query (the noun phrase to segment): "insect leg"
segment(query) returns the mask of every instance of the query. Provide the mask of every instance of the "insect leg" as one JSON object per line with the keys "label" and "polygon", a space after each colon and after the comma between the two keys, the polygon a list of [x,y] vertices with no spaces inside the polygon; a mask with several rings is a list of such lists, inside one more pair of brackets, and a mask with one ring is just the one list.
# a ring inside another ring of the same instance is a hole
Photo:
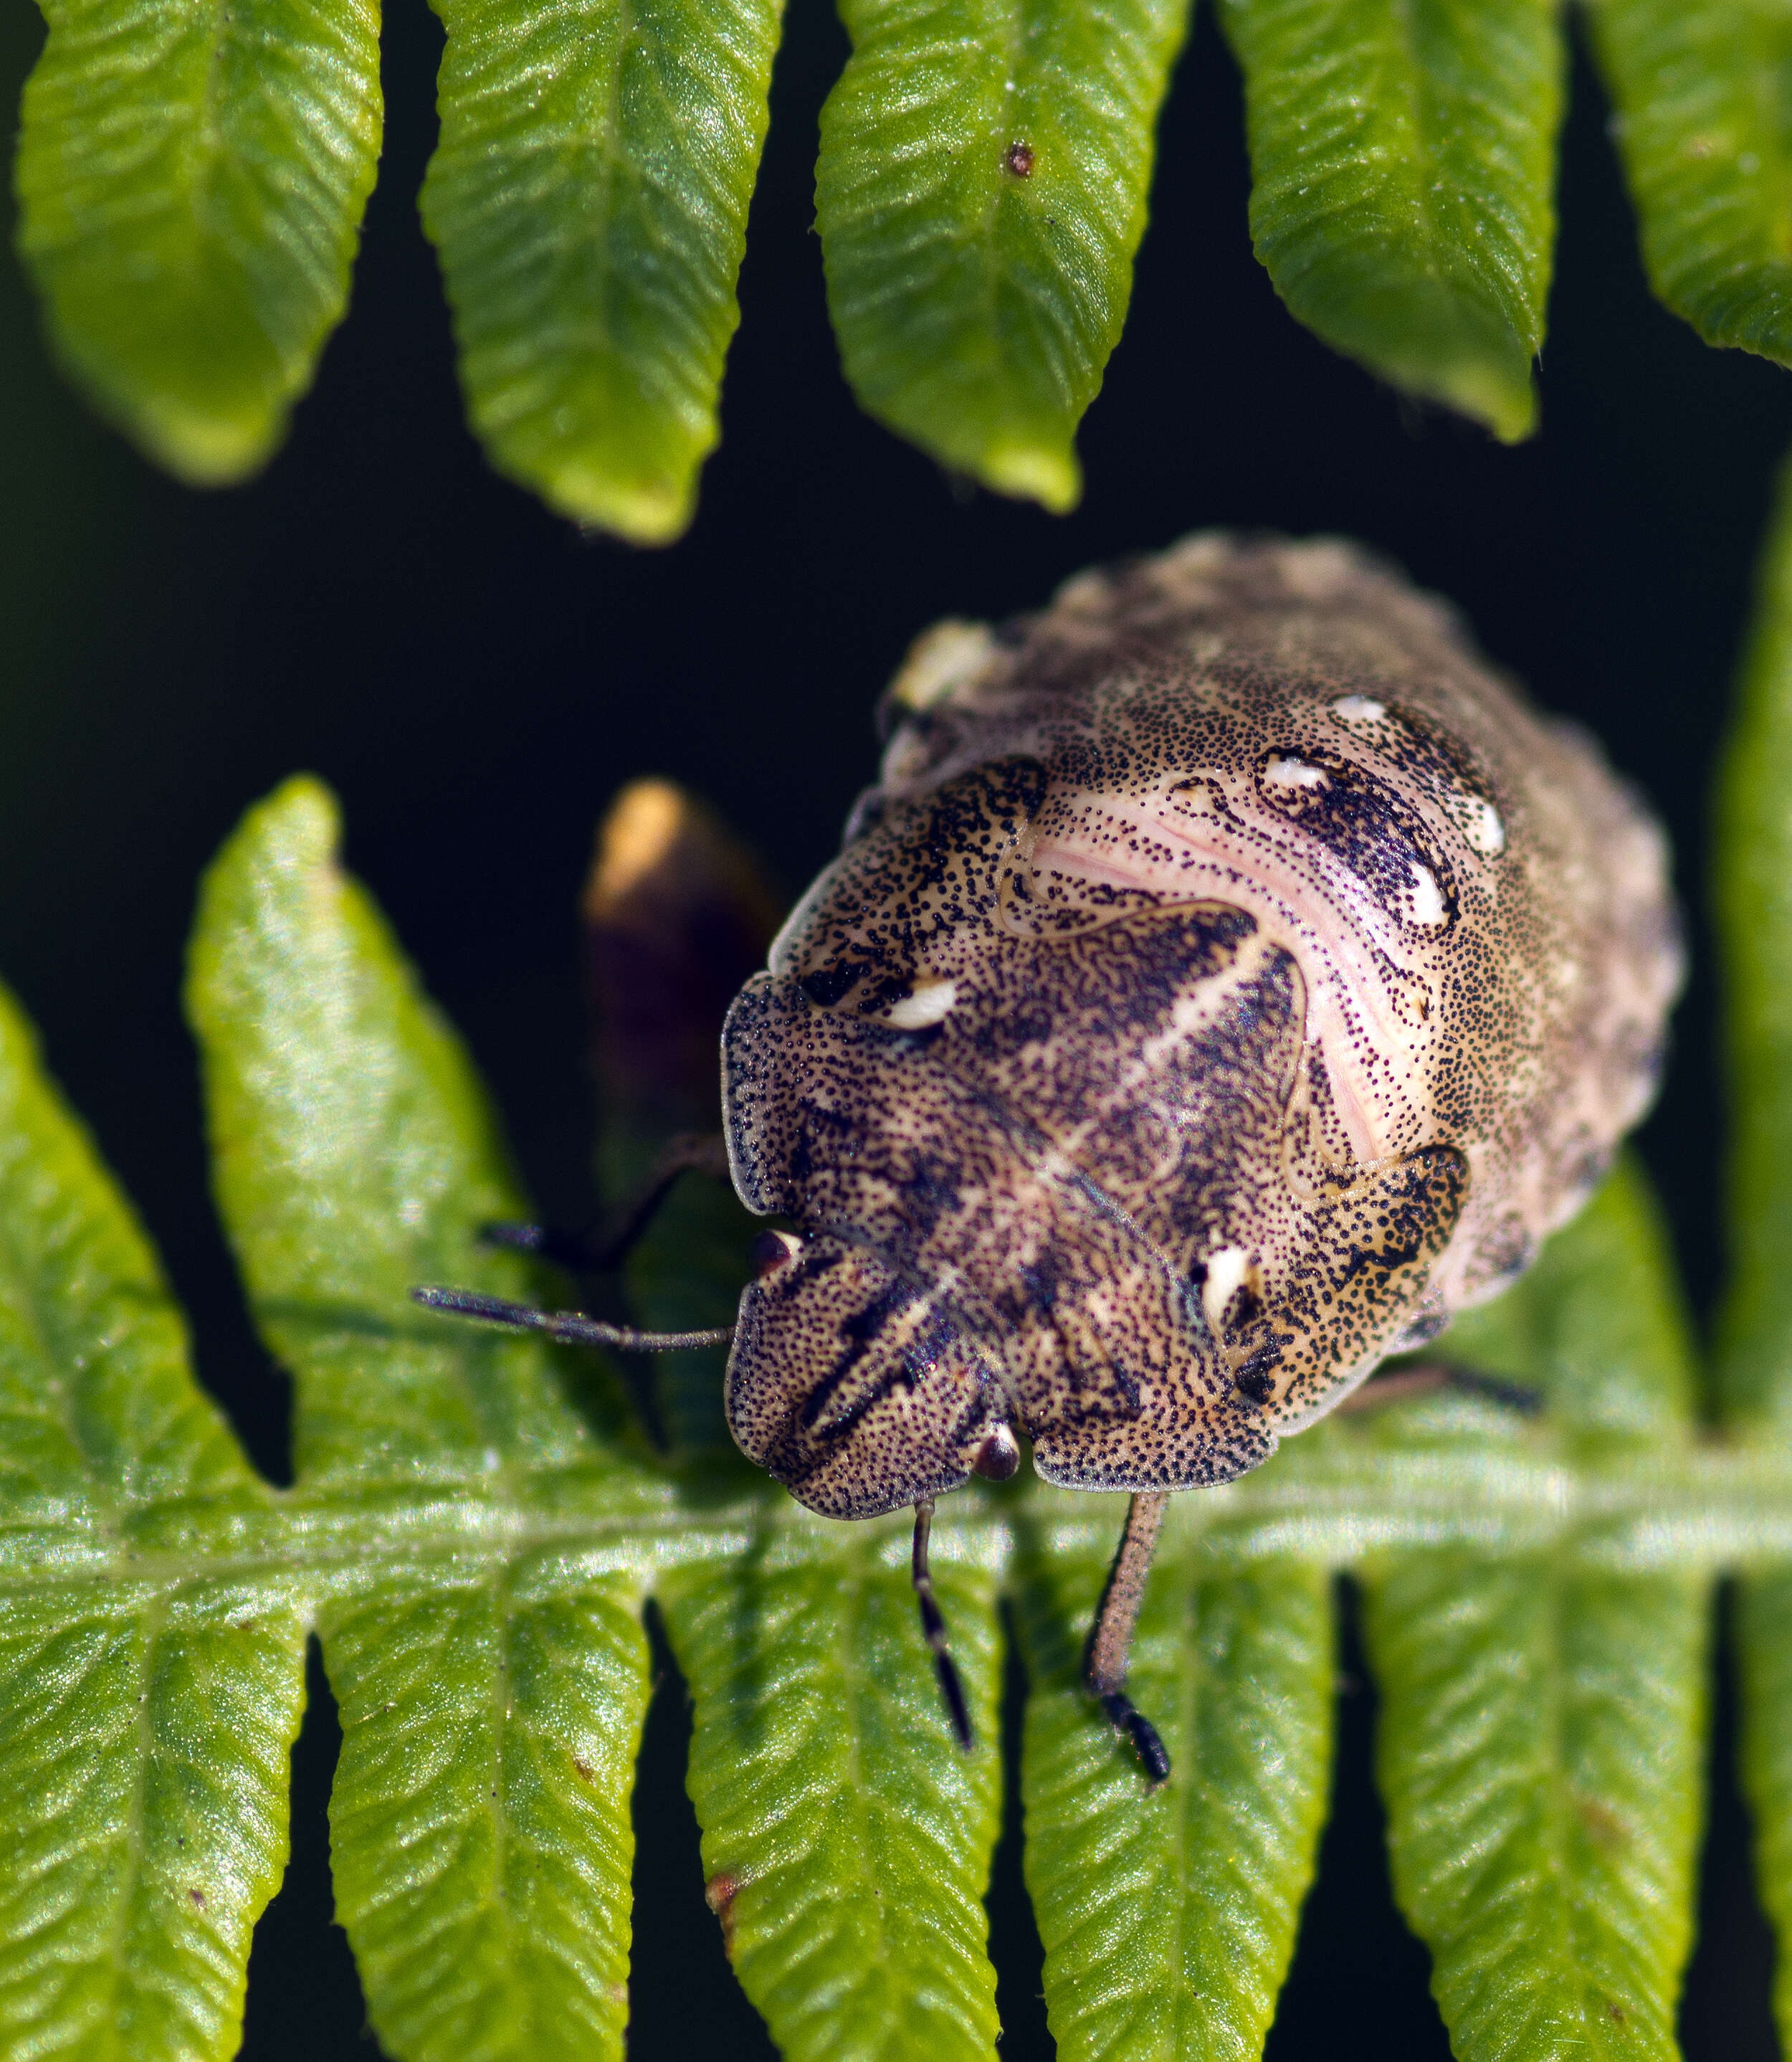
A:
{"label": "insect leg", "polygon": [[1129,1651],[1167,1502],[1167,1492],[1136,1492],[1131,1498],[1126,1524],[1091,1635],[1085,1663],[1088,1684],[1108,1719],[1132,1743],[1153,1784],[1165,1781],[1171,1772],[1169,1755],[1155,1728],[1123,1692]]}
{"label": "insect leg", "polygon": [[968,1752],[973,1745],[973,1734],[962,1682],[949,1651],[944,1622],[934,1594],[929,1564],[928,1549],[934,1506],[931,1498],[916,1502],[912,1559],[912,1579],[919,1604],[924,1635],[934,1658],[936,1672],[952,1731],[961,1749]]}
{"label": "insect leg", "polygon": [[670,1140],[657,1157],[643,1182],[619,1214],[611,1228],[595,1234],[575,1233],[534,1224],[496,1222],[481,1226],[479,1236],[486,1244],[535,1253],[575,1273],[606,1273],[619,1266],[646,1232],[671,1189],[686,1171],[701,1171],[724,1179],[728,1173],[725,1141],[720,1133],[680,1133]]}
{"label": "insect leg", "polygon": [[1526,1416],[1538,1414],[1545,1401],[1539,1390],[1449,1362],[1438,1362],[1397,1368],[1376,1375],[1345,1397],[1333,1409],[1339,1416],[1359,1414],[1396,1402],[1449,1387],[1477,1396]]}
{"label": "insect leg", "polygon": [[732,1339],[733,1327],[676,1332],[655,1332],[607,1322],[571,1312],[551,1312],[479,1292],[437,1286],[412,1289],[411,1300],[428,1309],[515,1330],[538,1331],[560,1342],[583,1344],[631,1351],[656,1351],[721,1345]]}

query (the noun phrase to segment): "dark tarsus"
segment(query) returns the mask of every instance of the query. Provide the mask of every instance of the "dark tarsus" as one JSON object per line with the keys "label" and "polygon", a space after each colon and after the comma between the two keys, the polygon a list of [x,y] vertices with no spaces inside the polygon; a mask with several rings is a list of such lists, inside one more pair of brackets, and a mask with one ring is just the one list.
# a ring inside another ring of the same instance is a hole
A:
{"label": "dark tarsus", "polygon": [[934,1659],[935,1670],[952,1728],[960,1749],[969,1753],[973,1745],[974,1736],[962,1681],[949,1651],[946,1627],[933,1591],[929,1562],[928,1548],[934,1506],[931,1498],[917,1502],[912,1555],[912,1580],[917,1597],[924,1636]]}

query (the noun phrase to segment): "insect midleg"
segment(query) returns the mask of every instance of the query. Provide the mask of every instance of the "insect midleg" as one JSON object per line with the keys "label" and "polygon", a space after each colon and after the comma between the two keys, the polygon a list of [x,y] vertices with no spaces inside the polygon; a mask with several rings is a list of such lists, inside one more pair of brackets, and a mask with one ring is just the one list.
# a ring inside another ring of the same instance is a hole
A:
{"label": "insect midleg", "polygon": [[949,1651],[946,1627],[933,1591],[928,1551],[934,1504],[930,1498],[916,1502],[912,1557],[912,1581],[917,1597],[924,1635],[934,1658],[936,1674],[955,1737],[961,1748],[968,1752],[973,1745],[973,1734],[962,1682]]}
{"label": "insect midleg", "polygon": [[1135,1492],[1130,1501],[1126,1523],[1091,1634],[1085,1662],[1087,1683],[1110,1722],[1132,1743],[1153,1784],[1166,1780],[1171,1770],[1168,1754],[1156,1729],[1123,1692],[1130,1647],[1168,1500],[1167,1491]]}
{"label": "insect midleg", "polygon": [[1525,1416],[1536,1416],[1544,1407],[1545,1400],[1541,1390],[1448,1362],[1441,1361],[1396,1368],[1377,1374],[1333,1406],[1333,1415],[1360,1415],[1398,1402],[1448,1389],[1477,1396]]}
{"label": "insect midleg", "polygon": [[728,1173],[725,1141],[720,1133],[690,1133],[675,1135],[661,1150],[639,1187],[617,1214],[610,1229],[584,1234],[530,1223],[496,1222],[483,1225],[479,1236],[487,1244],[534,1253],[576,1274],[603,1274],[619,1267],[645,1234],[671,1190],[685,1172],[696,1171],[725,1179]]}

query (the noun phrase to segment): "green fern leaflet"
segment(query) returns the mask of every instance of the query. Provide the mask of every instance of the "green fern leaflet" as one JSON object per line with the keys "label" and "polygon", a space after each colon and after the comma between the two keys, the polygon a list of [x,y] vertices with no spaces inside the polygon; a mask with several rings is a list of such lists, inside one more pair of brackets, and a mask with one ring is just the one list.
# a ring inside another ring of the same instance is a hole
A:
{"label": "green fern leaflet", "polygon": [[[467,415],[493,466],[570,518],[647,544],[675,539],[693,516],[700,465],[719,438],[719,399],[782,18],[780,0],[435,0],[447,35],[437,86],[442,134],[421,196],[453,314]],[[824,111],[816,203],[842,367],[863,407],[955,473],[1062,512],[1081,491],[1074,436],[1124,327],[1148,200],[1159,110],[1191,14],[1183,0],[850,0],[843,12],[854,50]],[[42,0],[50,38],[25,95],[18,163],[22,245],[57,356],[94,405],[162,464],[195,484],[242,480],[267,462],[343,312],[381,134],[377,6],[297,0]],[[1255,247],[1288,308],[1321,338],[1406,394],[1457,410],[1509,441],[1535,427],[1532,368],[1544,343],[1569,25],[1549,0],[1217,0],[1247,92]],[[1589,0],[1587,10],[1655,291],[1706,339],[1792,363],[1792,163],[1780,110],[1792,18],[1757,0]]]}

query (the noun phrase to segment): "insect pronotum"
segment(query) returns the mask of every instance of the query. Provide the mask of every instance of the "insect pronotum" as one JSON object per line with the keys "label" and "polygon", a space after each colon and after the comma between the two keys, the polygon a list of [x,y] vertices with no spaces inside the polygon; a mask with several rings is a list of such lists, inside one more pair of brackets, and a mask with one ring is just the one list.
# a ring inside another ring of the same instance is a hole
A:
{"label": "insect pronotum", "polygon": [[[1156,1779],[1169,1768],[1161,1742],[1124,1694],[1127,1649],[1167,1494],[1236,1478],[1352,1391],[1387,1354],[1422,1342],[1523,1271],[1544,1236],[1579,1209],[1653,1093],[1682,958],[1660,833],[1582,732],[1538,715],[1477,657],[1450,611],[1353,547],[1205,534],[1153,558],[1078,576],[1044,612],[997,628],[948,621],[920,638],[890,691],[882,776],[853,810],[841,854],[810,888],[730,1010],[723,1039],[724,1123],[732,1181],[748,1209],[789,1224],[758,1238],[727,1369],[727,1415],[739,1445],[814,1510],[847,1519],[916,1508],[915,1583],[955,1731],[970,1734],[926,1565],[933,1499],[976,1475],[1011,1475],[1025,1434],[1039,1474],[1067,1486],[1133,1492],[1128,1525],[1087,1652],[1089,1688]],[[644,1344],[650,1336],[434,1290],[437,1306],[570,1337]]]}

